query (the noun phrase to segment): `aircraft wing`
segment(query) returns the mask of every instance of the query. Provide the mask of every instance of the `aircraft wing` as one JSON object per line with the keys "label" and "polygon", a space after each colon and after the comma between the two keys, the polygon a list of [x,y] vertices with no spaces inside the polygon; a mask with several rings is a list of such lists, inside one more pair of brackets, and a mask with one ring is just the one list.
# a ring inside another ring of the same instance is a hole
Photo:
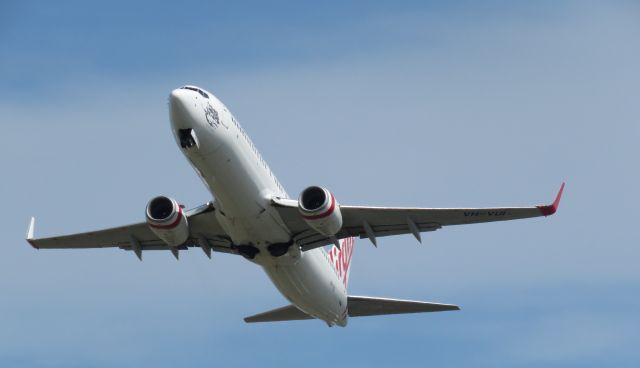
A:
{"label": "aircraft wing", "polygon": [[[151,231],[146,222],[143,222],[101,230],[46,238],[34,238],[34,221],[32,217],[27,236],[27,240],[35,249],[71,249],[117,247],[127,250],[133,250],[140,258],[142,250],[172,250]],[[190,225],[191,237],[187,242],[173,251],[195,247],[202,247],[210,257],[210,250],[229,253],[237,253],[231,247],[231,243],[215,217],[215,209],[211,203],[206,204],[185,212]]]}
{"label": "aircraft wing", "polygon": [[[339,239],[356,236],[362,238],[369,238],[376,246],[378,237],[403,234],[412,234],[421,242],[420,233],[439,229],[444,226],[469,224],[520,219],[551,215],[556,213],[564,187],[563,183],[553,203],[549,205],[522,207],[470,208],[405,208],[348,206],[340,205],[344,225],[335,237]],[[307,250],[335,243],[331,238],[321,235],[307,225],[297,207],[297,200],[274,198],[272,201],[285,223],[293,233],[296,240],[303,250]]]}

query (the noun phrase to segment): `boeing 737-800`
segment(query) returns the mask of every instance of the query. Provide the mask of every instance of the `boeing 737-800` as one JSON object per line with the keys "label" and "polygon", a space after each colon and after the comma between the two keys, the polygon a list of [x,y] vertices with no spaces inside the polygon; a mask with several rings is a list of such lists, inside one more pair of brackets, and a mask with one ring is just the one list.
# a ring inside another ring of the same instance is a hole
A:
{"label": "boeing 737-800", "polygon": [[519,219],[555,214],[564,186],[564,182],[551,205],[525,207],[475,208],[400,208],[353,206],[341,205],[330,191],[320,186],[311,186],[303,190],[297,200],[290,198],[235,117],[213,94],[195,86],[185,86],[172,91],[169,98],[171,128],[178,146],[215,199],[188,211],[174,198],[159,196],[149,200],[145,213],[146,221],[114,228],[77,234],[34,239],[34,218],[30,223],[26,239],[35,249],[67,249],[117,247],[134,252],[141,261],[144,250],[168,250],[178,259],[180,251],[199,246],[210,259],[212,251],[239,255],[262,267],[275,286],[291,304],[287,306],[245,318],[245,322],[261,322],[312,319],[322,320],[329,325],[347,326],[348,317],[408,313],[444,311],[460,309],[454,305],[394,299],[351,296],[346,293],[355,238],[368,238],[375,246],[379,237],[410,233],[420,242],[422,232],[434,231],[444,226]]}

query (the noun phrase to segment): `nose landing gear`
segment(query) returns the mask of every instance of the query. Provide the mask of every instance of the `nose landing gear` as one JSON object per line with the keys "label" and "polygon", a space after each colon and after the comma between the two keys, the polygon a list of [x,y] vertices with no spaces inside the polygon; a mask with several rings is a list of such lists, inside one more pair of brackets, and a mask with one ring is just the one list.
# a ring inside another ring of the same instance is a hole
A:
{"label": "nose landing gear", "polygon": [[196,137],[194,132],[193,129],[179,129],[178,134],[180,142],[181,147],[185,149],[191,148],[195,146],[196,147],[198,146]]}

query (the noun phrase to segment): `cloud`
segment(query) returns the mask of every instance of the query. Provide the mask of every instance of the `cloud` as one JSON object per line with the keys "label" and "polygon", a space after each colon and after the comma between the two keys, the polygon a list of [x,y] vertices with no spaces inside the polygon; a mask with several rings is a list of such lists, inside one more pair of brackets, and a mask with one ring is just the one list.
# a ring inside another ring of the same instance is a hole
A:
{"label": "cloud", "polygon": [[[336,359],[351,365],[391,361],[397,355],[422,366],[427,348],[429,364],[453,360],[469,365],[461,350],[477,362],[495,363],[505,356],[518,364],[579,364],[609,355],[632,358],[633,317],[595,308],[581,298],[611,290],[625,294],[638,280],[634,216],[638,181],[631,158],[638,156],[635,93],[639,79],[638,25],[631,9],[570,4],[507,12],[433,9],[371,14],[316,31],[288,35],[283,44],[307,57],[248,61],[236,70],[200,57],[197,67],[187,63],[130,74],[103,69],[70,71],[61,78],[43,79],[48,88],[2,92],[3,166],[6,213],[2,216],[5,250],[0,260],[0,326],[0,362],[26,362],[46,367],[69,361],[76,351],[85,351],[80,360],[96,366],[126,361],[166,366],[183,358],[196,365],[211,364],[214,355],[227,365],[253,365],[258,358],[285,365],[282,349],[312,365],[326,364],[323,353],[337,346]],[[193,82],[213,91],[233,110],[293,197],[307,185],[322,184],[334,191],[342,203],[411,206],[480,206],[539,203],[551,200],[561,180],[569,181],[559,214],[549,219],[449,228],[425,235],[421,246],[410,237],[382,238],[378,250],[361,240],[354,255],[353,292],[380,296],[422,298],[462,304],[464,311],[449,315],[410,316],[354,320],[347,330],[326,329],[319,323],[244,327],[241,317],[286,303],[259,269],[241,259],[220,255],[210,263],[198,249],[183,255],[177,264],[169,254],[148,254],[141,265],[132,254],[117,250],[77,252],[34,252],[23,240],[28,218],[36,214],[38,236],[77,231],[141,220],[147,199],[163,192],[194,206],[211,198],[177,149],[169,132],[166,99],[171,88]],[[557,297],[558,288],[568,296],[560,313],[536,308],[536,301]],[[617,308],[632,310],[636,301],[624,298]],[[252,354],[236,354],[240,346],[250,346]],[[319,348],[300,347],[300,341]]]}
{"label": "cloud", "polygon": [[[610,311],[602,314],[587,314],[579,312],[560,313],[552,316],[547,316],[536,322],[535,326],[531,326],[526,338],[512,343],[510,349],[515,360],[524,363],[546,364],[575,363],[592,360],[599,361],[606,361],[610,359],[614,361],[627,361],[631,358],[638,359],[637,353],[632,352],[635,341],[640,337],[637,330],[633,326],[639,322],[632,316],[623,314],[614,317]],[[611,305],[612,309],[616,309],[615,305]]]}

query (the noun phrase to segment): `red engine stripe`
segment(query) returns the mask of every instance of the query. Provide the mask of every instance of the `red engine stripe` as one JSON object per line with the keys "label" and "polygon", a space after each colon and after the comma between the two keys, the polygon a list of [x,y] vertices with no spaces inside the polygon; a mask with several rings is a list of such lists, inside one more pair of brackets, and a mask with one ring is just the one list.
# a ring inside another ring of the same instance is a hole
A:
{"label": "red engine stripe", "polygon": [[166,225],[157,225],[149,223],[147,224],[151,227],[158,229],[172,229],[178,226],[182,218],[182,208],[178,206],[178,214],[176,219],[173,223]]}
{"label": "red engine stripe", "polygon": [[303,218],[307,220],[314,220],[324,218],[329,216],[334,212],[335,208],[335,199],[332,193],[331,195],[331,204],[329,208],[326,212],[316,215],[308,215],[310,216],[303,215]]}

